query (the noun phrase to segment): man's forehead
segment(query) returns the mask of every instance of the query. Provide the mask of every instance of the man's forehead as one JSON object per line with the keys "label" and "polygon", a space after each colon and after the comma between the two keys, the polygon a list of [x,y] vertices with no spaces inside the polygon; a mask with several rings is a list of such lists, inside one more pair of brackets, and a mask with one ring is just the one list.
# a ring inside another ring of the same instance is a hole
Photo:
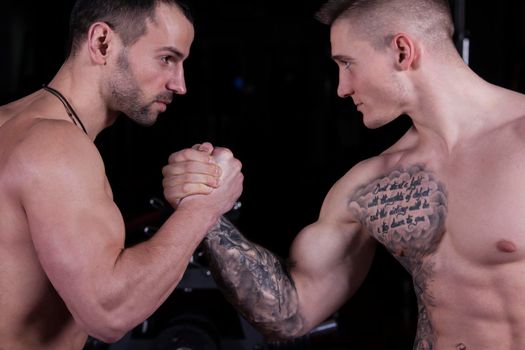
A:
{"label": "man's forehead", "polygon": [[372,47],[372,41],[368,38],[358,29],[347,20],[340,20],[342,21],[337,21],[331,26],[330,37],[330,41],[332,49],[332,56],[346,56],[351,55],[351,52],[357,52],[363,50],[367,50]]}
{"label": "man's forehead", "polygon": [[343,22],[336,22],[331,26],[330,35],[330,40],[332,48],[332,55],[339,55],[339,53],[334,52],[335,49],[337,51],[350,46],[355,41],[355,37],[350,30],[350,25],[345,21]]}
{"label": "man's forehead", "polygon": [[155,9],[153,18],[148,19],[147,25],[152,27],[156,27],[161,30],[169,31],[173,28],[180,28],[180,30],[189,30],[193,31],[193,25],[187,17],[185,16],[180,8],[174,4],[159,3]]}
{"label": "man's forehead", "polygon": [[357,36],[357,32],[349,19],[345,18],[338,19],[331,25],[330,32],[331,39],[348,38],[353,38]]}
{"label": "man's forehead", "polygon": [[[165,48],[171,51],[176,51],[187,57],[189,49],[194,37],[194,31],[193,24],[187,19],[179,8],[175,5],[161,4],[156,9],[154,19],[147,19],[147,33],[138,41],[143,41],[160,49]],[[162,9],[162,6],[167,7]]]}

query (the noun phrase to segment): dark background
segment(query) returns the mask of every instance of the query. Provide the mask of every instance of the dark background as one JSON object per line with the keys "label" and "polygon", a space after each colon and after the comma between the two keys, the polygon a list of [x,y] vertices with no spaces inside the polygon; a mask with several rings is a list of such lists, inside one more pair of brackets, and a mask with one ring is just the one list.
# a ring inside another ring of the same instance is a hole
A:
{"label": "dark background", "polygon": [[[333,183],[357,162],[380,152],[398,139],[410,124],[405,116],[379,130],[366,130],[351,101],[340,100],[336,95],[337,79],[336,65],[330,60],[329,28],[313,20],[313,15],[323,0],[254,0],[246,1],[193,0],[191,4],[195,18],[196,38],[186,65],[187,95],[177,98],[154,126],[143,129],[122,118],[100,135],[96,142],[103,156],[116,200],[128,225],[128,242],[144,240],[143,225],[158,225],[162,220],[148,202],[152,198],[162,198],[161,170],[171,152],[205,141],[230,148],[242,162],[245,179],[242,208],[234,220],[248,238],[286,258],[291,241],[302,227],[316,220],[323,198]],[[50,80],[63,62],[69,12],[72,2],[68,0],[42,1],[2,1],[0,8],[0,103],[5,103],[36,90]],[[379,248],[371,271],[356,295],[336,314],[339,330],[326,337],[319,349],[408,349],[412,347],[417,315],[410,277],[395,260]],[[470,38],[470,67],[489,82],[525,92],[525,64],[523,33],[523,0],[494,2],[466,0],[463,34]],[[201,302],[198,295],[186,304],[196,306]]]}

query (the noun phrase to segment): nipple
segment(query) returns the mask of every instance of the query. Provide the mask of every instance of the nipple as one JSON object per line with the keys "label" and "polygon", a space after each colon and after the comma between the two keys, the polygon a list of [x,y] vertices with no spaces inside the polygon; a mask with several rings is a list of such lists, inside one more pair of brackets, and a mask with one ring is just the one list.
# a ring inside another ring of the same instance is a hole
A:
{"label": "nipple", "polygon": [[507,253],[512,253],[516,251],[517,250],[515,245],[513,242],[505,240],[501,240],[497,242],[497,249],[502,252]]}

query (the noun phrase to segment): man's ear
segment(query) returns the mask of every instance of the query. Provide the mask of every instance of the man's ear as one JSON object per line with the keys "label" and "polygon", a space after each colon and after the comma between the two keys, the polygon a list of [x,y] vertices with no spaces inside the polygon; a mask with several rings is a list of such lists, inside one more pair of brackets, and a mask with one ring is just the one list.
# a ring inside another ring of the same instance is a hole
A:
{"label": "man's ear", "polygon": [[98,64],[105,65],[107,61],[108,52],[110,48],[110,44],[112,43],[114,33],[110,27],[106,23],[102,22],[96,22],[90,26],[88,33],[88,48],[90,56],[93,62]]}
{"label": "man's ear", "polygon": [[392,42],[393,49],[396,56],[396,60],[395,64],[398,69],[403,70],[407,70],[410,68],[415,68],[417,65],[419,57],[418,47],[417,46],[410,36],[404,33],[399,33],[394,36]]}

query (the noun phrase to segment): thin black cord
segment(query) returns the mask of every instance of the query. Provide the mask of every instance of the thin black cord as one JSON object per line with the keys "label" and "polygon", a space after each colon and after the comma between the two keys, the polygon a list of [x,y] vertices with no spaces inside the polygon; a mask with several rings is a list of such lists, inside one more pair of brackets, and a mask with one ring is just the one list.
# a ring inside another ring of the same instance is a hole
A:
{"label": "thin black cord", "polygon": [[[44,84],[43,89],[51,93],[55,96],[61,101],[65,108],[68,115],[75,125],[79,125],[85,133],[87,135],[88,133],[80,118],[78,116],[72,107],[67,100],[59,91]],[[77,123],[78,120],[78,124]]]}

